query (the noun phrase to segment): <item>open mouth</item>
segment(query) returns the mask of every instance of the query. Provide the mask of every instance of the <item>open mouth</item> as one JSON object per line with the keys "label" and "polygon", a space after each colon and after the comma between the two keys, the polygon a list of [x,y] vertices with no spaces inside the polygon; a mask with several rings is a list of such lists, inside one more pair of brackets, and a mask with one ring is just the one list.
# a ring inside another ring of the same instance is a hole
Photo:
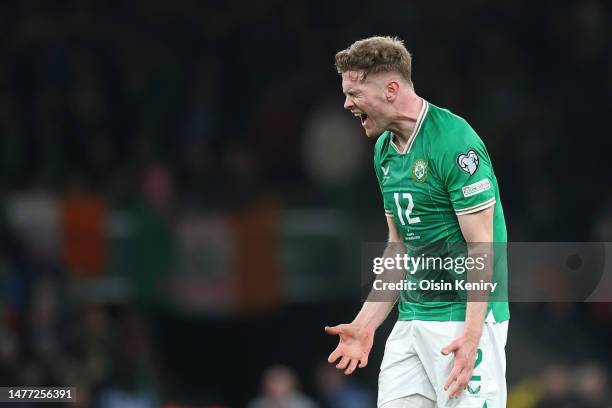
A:
{"label": "open mouth", "polygon": [[363,126],[367,122],[368,116],[367,114],[361,114],[360,117],[361,123]]}
{"label": "open mouth", "polygon": [[368,118],[368,115],[364,113],[360,113],[354,112],[354,114],[355,116],[360,118],[360,121],[363,127],[366,123]]}

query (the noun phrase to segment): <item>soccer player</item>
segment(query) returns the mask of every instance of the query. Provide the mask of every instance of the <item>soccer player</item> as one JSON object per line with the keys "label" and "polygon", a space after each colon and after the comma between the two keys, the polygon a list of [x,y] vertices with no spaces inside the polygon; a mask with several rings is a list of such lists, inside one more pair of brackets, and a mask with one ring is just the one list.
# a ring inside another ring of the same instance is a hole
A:
{"label": "soccer player", "polygon": [[[389,232],[389,244],[400,243],[402,248],[437,243],[462,243],[466,246],[507,242],[505,222],[496,179],[489,155],[481,139],[464,119],[425,100],[416,94],[411,77],[411,56],[400,39],[387,37],[374,37],[358,41],[336,55],[336,67],[341,77],[346,109],[358,117],[368,138],[378,138],[374,150],[374,168],[381,189]],[[489,296],[483,301],[441,301],[435,302],[421,301],[402,291],[398,307],[400,316],[387,340],[379,377],[378,408],[403,407],[478,407],[499,408],[506,407],[505,352],[509,315],[507,300],[494,301]],[[376,330],[390,313],[395,301],[371,301],[369,296],[352,323],[325,328],[326,333],[339,336],[339,343],[328,360],[349,375],[358,367],[366,366]],[[500,284],[497,291],[505,291],[507,271],[504,259],[496,256],[488,265],[491,281]]]}

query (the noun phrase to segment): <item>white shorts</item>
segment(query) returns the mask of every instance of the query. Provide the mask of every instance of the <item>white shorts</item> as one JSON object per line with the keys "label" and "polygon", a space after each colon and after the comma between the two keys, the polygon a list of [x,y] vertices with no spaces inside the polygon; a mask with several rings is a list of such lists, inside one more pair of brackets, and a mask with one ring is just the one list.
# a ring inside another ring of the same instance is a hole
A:
{"label": "white shorts", "polygon": [[486,401],[486,408],[505,408],[507,396],[505,373],[506,364],[505,349],[508,327],[508,321],[497,323],[485,323],[474,370],[467,389],[462,392],[459,398],[449,400],[448,395],[451,390],[445,391],[443,386],[453,366],[454,357],[452,353],[447,356],[441,355],[441,349],[463,334],[464,322],[460,321],[397,321],[387,341],[379,377],[378,408],[387,402],[414,394],[419,394],[436,402],[438,408],[483,408]]}

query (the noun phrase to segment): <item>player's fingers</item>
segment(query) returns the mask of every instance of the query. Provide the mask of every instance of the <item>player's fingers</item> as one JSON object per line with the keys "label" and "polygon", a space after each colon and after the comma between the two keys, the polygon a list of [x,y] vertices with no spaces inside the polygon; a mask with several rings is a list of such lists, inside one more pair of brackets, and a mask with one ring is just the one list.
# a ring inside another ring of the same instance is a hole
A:
{"label": "player's fingers", "polygon": [[452,352],[453,352],[459,348],[459,345],[457,341],[453,341],[448,345],[446,347],[442,348],[441,352],[443,355],[447,355]]}
{"label": "player's fingers", "polygon": [[472,375],[473,369],[465,368],[458,377],[455,386],[450,394],[455,398],[459,397],[461,394],[467,387]]}
{"label": "player's fingers", "polygon": [[359,367],[362,368],[366,367],[368,363],[368,357],[367,355],[361,359],[360,360]]}
{"label": "player's fingers", "polygon": [[327,334],[334,335],[339,335],[342,331],[342,326],[344,325],[339,325],[331,327],[326,325],[324,329]]}
{"label": "player's fingers", "polygon": [[467,387],[468,379],[462,372],[462,374],[457,380],[455,384],[449,394],[451,398],[458,398],[466,387]]}
{"label": "player's fingers", "polygon": [[345,375],[349,375],[353,373],[355,370],[359,361],[356,359],[352,359],[348,367],[345,371],[344,373]]}
{"label": "player's fingers", "polygon": [[339,347],[337,347],[330,355],[328,358],[328,361],[329,363],[333,363],[341,356],[341,352],[339,351]]}
{"label": "player's fingers", "polygon": [[467,366],[467,362],[466,365],[462,371],[459,380],[463,382],[464,384],[464,389],[466,388],[467,384],[471,378],[474,370],[472,366],[468,365]]}
{"label": "player's fingers", "polygon": [[336,368],[344,370],[347,366],[350,361],[349,357],[343,356],[339,363],[336,366]]}
{"label": "player's fingers", "polygon": [[449,393],[449,398],[452,399],[459,397],[463,389],[460,387],[458,383],[456,384],[455,384]]}
{"label": "player's fingers", "polygon": [[461,366],[457,364],[455,364],[444,384],[444,389],[447,390],[450,386],[458,377],[461,371]]}

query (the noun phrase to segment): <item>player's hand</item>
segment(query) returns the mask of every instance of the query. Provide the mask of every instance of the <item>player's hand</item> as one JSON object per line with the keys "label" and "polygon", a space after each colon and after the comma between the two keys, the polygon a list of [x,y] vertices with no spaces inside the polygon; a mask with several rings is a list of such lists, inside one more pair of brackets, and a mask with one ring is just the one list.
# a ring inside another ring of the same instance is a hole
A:
{"label": "player's hand", "polygon": [[325,326],[325,332],[331,335],[340,335],[339,343],[335,350],[329,355],[328,362],[333,363],[341,357],[340,361],[335,367],[344,371],[345,375],[350,375],[355,371],[356,367],[362,368],[366,367],[368,360],[368,356],[373,344],[374,331],[355,323],[343,324],[333,327]]}
{"label": "player's hand", "polygon": [[466,388],[471,378],[475,362],[477,355],[478,339],[464,335],[458,338],[441,350],[442,355],[454,354],[454,365],[444,385],[444,389],[447,391],[454,381],[454,385],[449,393],[449,398],[458,398]]}

